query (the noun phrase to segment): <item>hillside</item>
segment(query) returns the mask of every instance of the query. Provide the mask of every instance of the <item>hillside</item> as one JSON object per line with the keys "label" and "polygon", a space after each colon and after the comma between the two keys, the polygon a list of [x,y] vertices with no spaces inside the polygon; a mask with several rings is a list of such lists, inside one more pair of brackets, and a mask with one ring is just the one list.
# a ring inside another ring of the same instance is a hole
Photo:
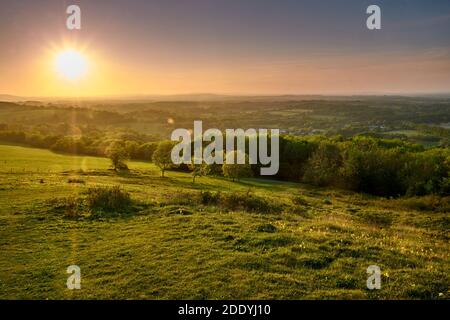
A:
{"label": "hillside", "polygon": [[[51,299],[128,299],[298,299],[331,298],[426,299],[449,298],[449,236],[448,199],[431,197],[390,200],[345,191],[315,188],[295,183],[253,179],[231,182],[223,178],[201,177],[193,184],[191,174],[171,171],[163,179],[153,164],[142,162],[129,162],[130,171],[117,173],[109,169],[109,159],[58,154],[47,150],[0,145],[0,267],[0,298]],[[129,193],[133,202],[133,211],[121,215],[93,214],[83,204],[91,187],[117,186]],[[82,290],[66,290],[66,267],[72,264],[80,265],[82,275]],[[366,270],[369,265],[378,265],[382,272],[382,290],[370,291],[366,289]],[[205,200],[205,195],[217,196],[219,191],[228,202],[213,204]],[[68,204],[74,204],[78,211],[77,216],[71,216]],[[233,198],[240,201],[235,207]]]}

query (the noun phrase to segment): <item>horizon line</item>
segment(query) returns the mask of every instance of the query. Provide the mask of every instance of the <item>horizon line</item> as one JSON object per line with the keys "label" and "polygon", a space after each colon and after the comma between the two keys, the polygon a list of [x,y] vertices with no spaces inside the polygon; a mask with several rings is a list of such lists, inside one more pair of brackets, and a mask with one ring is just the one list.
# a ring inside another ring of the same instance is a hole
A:
{"label": "horizon line", "polygon": [[84,95],[82,96],[54,96],[50,95],[46,96],[24,95],[11,94],[7,93],[0,93],[0,99],[3,97],[7,97],[22,101],[28,101],[36,99],[42,99],[46,100],[51,99],[66,99],[70,100],[79,99],[101,99],[110,98],[119,99],[156,98],[167,98],[181,96],[208,96],[232,98],[247,97],[255,98],[262,97],[268,98],[273,97],[305,97],[309,96],[318,97],[334,97],[377,96],[418,97],[419,96],[450,96],[450,91],[446,92],[440,91],[419,91],[417,92],[357,92],[339,93],[335,92],[327,93],[268,93],[264,94],[258,93],[226,93],[204,92],[175,93],[169,94],[145,93],[115,94]]}

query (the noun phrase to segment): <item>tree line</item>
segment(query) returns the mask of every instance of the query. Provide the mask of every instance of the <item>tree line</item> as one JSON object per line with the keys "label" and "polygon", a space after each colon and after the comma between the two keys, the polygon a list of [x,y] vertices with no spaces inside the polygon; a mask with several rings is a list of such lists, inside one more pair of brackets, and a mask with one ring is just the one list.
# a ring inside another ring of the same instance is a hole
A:
{"label": "tree line", "polygon": [[[434,194],[445,196],[450,196],[450,148],[426,148],[421,145],[394,139],[385,139],[366,136],[357,136],[346,138],[339,136],[328,137],[322,136],[302,137],[284,135],[280,136],[280,168],[276,178],[280,180],[300,182],[323,187],[335,187],[382,196],[408,196]],[[0,126],[0,141],[23,144],[44,148],[59,152],[84,155],[105,156],[110,158],[115,170],[125,170],[127,160],[153,161],[161,170],[162,176],[169,168],[193,173],[193,181],[201,175],[223,175],[233,180],[238,180],[243,177],[258,176],[259,165],[199,165],[195,164],[174,166],[171,161],[170,154],[173,145],[172,141],[153,141],[152,137],[129,131],[102,132],[94,130],[78,136],[50,134],[12,130],[6,126]]]}

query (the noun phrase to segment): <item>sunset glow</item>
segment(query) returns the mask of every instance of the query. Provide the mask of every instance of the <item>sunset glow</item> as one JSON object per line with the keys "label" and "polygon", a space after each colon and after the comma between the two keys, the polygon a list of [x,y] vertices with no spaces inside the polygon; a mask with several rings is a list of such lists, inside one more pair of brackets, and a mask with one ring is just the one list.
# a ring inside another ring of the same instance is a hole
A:
{"label": "sunset glow", "polygon": [[[83,23],[80,30],[68,30],[65,21],[68,16],[64,9],[48,0],[41,3],[27,0],[27,7],[12,3],[8,10],[16,23],[6,23],[9,14],[0,11],[0,21],[5,21],[0,31],[0,38],[5,49],[0,54],[0,92],[22,96],[90,96],[203,93],[242,94],[328,94],[419,93],[447,92],[450,85],[450,54],[448,6],[445,1],[429,9],[427,3],[414,0],[414,10],[406,15],[402,2],[390,2],[383,7],[383,27],[379,30],[368,30],[366,26],[367,5],[356,0],[344,6],[336,2],[296,1],[288,2],[232,1],[233,6],[226,2],[201,0],[188,3],[134,0],[128,5],[120,1],[81,1]],[[121,16],[126,7],[129,15]],[[238,7],[240,14],[238,18],[235,14]]]}
{"label": "sunset glow", "polygon": [[56,57],[55,62],[55,67],[59,75],[66,79],[70,80],[74,80],[79,78],[85,75],[87,71],[88,67],[87,61],[85,57],[80,53],[74,50],[70,49],[59,53]]}

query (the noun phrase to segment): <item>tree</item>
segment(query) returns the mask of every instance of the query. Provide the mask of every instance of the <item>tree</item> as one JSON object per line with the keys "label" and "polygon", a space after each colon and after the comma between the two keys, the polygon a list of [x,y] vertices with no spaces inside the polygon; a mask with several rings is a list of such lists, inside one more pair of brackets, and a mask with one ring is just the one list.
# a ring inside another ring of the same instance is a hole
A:
{"label": "tree", "polygon": [[189,164],[189,168],[191,171],[193,181],[194,184],[195,182],[196,177],[204,176],[209,174],[210,168],[207,164],[204,163],[198,164],[195,163],[194,158],[192,158],[192,162],[193,163]]}
{"label": "tree", "polygon": [[338,177],[339,170],[342,164],[342,159],[338,145],[332,142],[321,142],[316,150],[309,159],[307,163],[305,173],[303,178],[305,182],[320,186],[326,186],[334,183]]}
{"label": "tree", "polygon": [[164,174],[167,169],[170,168],[173,164],[171,157],[171,152],[174,145],[174,142],[170,141],[161,141],[154,152],[152,158],[155,165],[159,167],[161,171],[161,177],[164,177]]}
{"label": "tree", "polygon": [[232,181],[239,180],[244,177],[248,177],[252,176],[252,172],[251,167],[249,163],[249,159],[247,154],[245,154],[245,163],[243,164],[238,164],[236,163],[237,157],[237,153],[236,151],[232,151],[232,153],[234,157],[234,164],[223,163],[222,167],[222,171],[224,176],[228,178],[232,179]]}
{"label": "tree", "polygon": [[397,146],[390,147],[387,145],[382,145],[383,141],[364,137],[356,137],[342,146],[343,165],[340,169],[340,173],[341,183],[344,188],[376,195],[381,196],[397,196],[405,193],[405,186],[403,182],[402,173],[408,158],[408,153],[403,151]]}
{"label": "tree", "polygon": [[150,143],[145,143],[139,146],[137,152],[137,159],[149,161],[152,159],[154,151],[155,151],[158,145],[158,143],[156,142],[148,142]]}
{"label": "tree", "polygon": [[125,162],[129,159],[129,155],[123,143],[119,141],[115,141],[110,144],[110,145],[106,150],[106,154],[109,159],[111,160],[113,167],[114,170],[119,170],[123,169],[127,170],[129,168],[128,167]]}
{"label": "tree", "polygon": [[136,141],[134,141],[127,140],[124,144],[125,149],[131,159],[136,159],[137,157],[139,145]]}

